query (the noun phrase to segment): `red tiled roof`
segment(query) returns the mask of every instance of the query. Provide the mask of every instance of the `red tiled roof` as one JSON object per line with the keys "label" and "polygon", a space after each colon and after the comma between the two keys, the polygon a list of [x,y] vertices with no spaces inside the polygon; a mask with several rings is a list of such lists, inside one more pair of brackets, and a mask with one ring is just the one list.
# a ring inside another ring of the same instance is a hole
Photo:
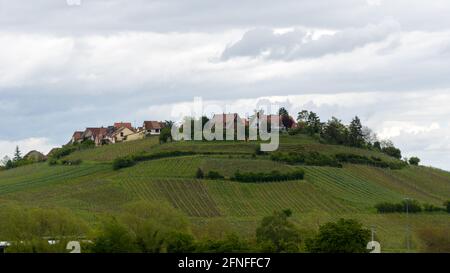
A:
{"label": "red tiled roof", "polygon": [[162,126],[160,122],[156,121],[144,121],[143,127],[147,130],[162,129]]}
{"label": "red tiled roof", "polygon": [[108,132],[107,128],[105,128],[101,127],[103,128],[86,128],[86,129],[85,133],[86,132],[90,131],[94,137],[102,135],[102,136],[106,136],[107,134],[107,130]]}
{"label": "red tiled roof", "polygon": [[81,131],[75,131],[72,137],[75,141],[78,140],[80,140],[82,138],[83,132]]}
{"label": "red tiled roof", "polygon": [[116,129],[118,129],[122,127],[129,128],[127,129],[133,130],[132,124],[128,122],[116,122],[118,123],[114,123],[115,130]]}

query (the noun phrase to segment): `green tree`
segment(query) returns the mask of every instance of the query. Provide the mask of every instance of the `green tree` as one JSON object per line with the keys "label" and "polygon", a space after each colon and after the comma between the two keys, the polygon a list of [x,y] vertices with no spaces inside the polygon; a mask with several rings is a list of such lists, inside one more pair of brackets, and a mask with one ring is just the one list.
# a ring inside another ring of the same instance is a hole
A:
{"label": "green tree", "polygon": [[362,147],[364,144],[364,138],[363,127],[360,120],[358,116],[356,116],[352,121],[349,126],[349,130],[348,139],[349,145],[356,147]]}
{"label": "green tree", "polygon": [[335,144],[345,144],[347,139],[348,131],[345,125],[338,119],[334,117],[332,117],[332,119],[328,121],[324,127],[322,135],[328,142]]}
{"label": "green tree", "polygon": [[409,164],[411,165],[418,166],[420,164],[421,160],[417,157],[411,157],[409,160]]}
{"label": "green tree", "polygon": [[172,137],[171,136],[171,127],[164,127],[161,131],[159,137],[160,143],[165,143],[169,141],[171,141]]}
{"label": "green tree", "polygon": [[282,211],[276,212],[273,215],[263,218],[261,223],[259,227],[257,228],[256,233],[257,242],[263,247],[263,251],[284,252],[298,252],[300,243],[301,242],[299,232],[296,226],[288,219],[292,213],[290,210],[286,210]]}
{"label": "green tree", "polygon": [[318,115],[315,113],[311,111],[312,112],[309,112],[308,118],[306,124],[306,128],[309,134],[311,135],[320,134],[322,129],[322,124]]}
{"label": "green tree", "polygon": [[137,252],[136,242],[136,238],[130,232],[125,225],[121,224],[115,218],[113,220],[105,224],[99,235],[94,239],[90,250],[95,253],[130,253]]}
{"label": "green tree", "polygon": [[15,162],[17,162],[23,159],[22,158],[21,152],[18,145],[17,147],[16,145],[16,147],[13,160]]}
{"label": "green tree", "polygon": [[328,223],[319,227],[319,233],[313,238],[306,241],[306,250],[313,253],[366,253],[367,251],[366,246],[370,239],[370,230],[363,228],[362,224],[353,219],[341,219],[334,223]]}

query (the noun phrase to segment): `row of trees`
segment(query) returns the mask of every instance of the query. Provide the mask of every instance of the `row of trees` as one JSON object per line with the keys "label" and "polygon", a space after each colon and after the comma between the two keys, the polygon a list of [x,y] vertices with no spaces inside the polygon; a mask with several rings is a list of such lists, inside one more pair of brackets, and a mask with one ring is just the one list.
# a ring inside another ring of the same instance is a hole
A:
{"label": "row of trees", "polygon": [[444,207],[440,207],[430,204],[426,203],[422,205],[416,200],[409,200],[404,200],[399,203],[395,203],[385,202],[376,204],[375,207],[378,213],[419,213],[423,211],[427,212],[431,212],[446,211],[450,214],[450,201],[444,202]]}
{"label": "row of trees", "polygon": [[[289,210],[278,211],[262,219],[255,231],[254,236],[244,239],[226,229],[226,223],[221,223],[219,228],[214,228],[214,232],[225,231],[220,234],[211,233],[207,230],[195,238],[190,228],[189,220],[182,214],[170,206],[142,201],[125,206],[112,218],[102,218],[102,222],[94,228],[90,226],[80,217],[65,209],[48,209],[16,207],[9,206],[1,209],[0,215],[4,221],[0,222],[0,241],[10,242],[5,252],[32,252],[36,253],[49,252],[67,252],[66,247],[67,242],[74,240],[81,241],[82,252],[99,253],[237,253],[259,252],[268,253],[306,252],[359,253],[367,252],[366,245],[369,240],[369,231],[363,228],[361,224],[353,220],[340,220],[334,223],[328,223],[320,227],[318,231],[302,229],[289,219],[293,213]],[[49,244],[47,240],[54,240],[55,244]]]}
{"label": "row of trees", "polygon": [[[299,134],[297,133],[307,134],[314,136],[329,144],[344,145],[360,148],[374,149],[398,159],[402,159],[401,150],[394,146],[391,140],[379,140],[376,134],[369,128],[363,125],[359,117],[355,116],[349,124],[345,125],[340,119],[333,117],[326,122],[322,122],[318,114],[311,111],[304,110],[299,112],[297,118],[297,127],[288,131],[291,134]],[[291,128],[290,123],[288,120],[289,114],[285,108],[281,108],[279,113],[282,117],[282,121],[284,128]],[[410,159],[410,164],[414,165],[418,165],[421,160],[416,157]]]}

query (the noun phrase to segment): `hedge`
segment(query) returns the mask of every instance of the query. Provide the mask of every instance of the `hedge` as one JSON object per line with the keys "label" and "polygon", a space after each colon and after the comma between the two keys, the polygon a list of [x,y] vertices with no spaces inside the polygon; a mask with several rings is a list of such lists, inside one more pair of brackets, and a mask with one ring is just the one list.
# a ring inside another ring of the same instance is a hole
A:
{"label": "hedge", "polygon": [[313,166],[320,166],[343,167],[335,158],[316,152],[302,153],[292,153],[285,154],[287,153],[273,153],[270,158],[275,161],[279,161],[284,162],[290,164],[301,164]]}
{"label": "hedge", "polygon": [[251,172],[247,173],[240,173],[238,170],[235,174],[230,180],[241,182],[274,182],[294,180],[300,180],[304,179],[304,170],[298,170],[290,173],[283,174],[278,171],[273,171],[269,173],[255,173]]}
{"label": "hedge", "polygon": [[148,154],[142,153],[129,156],[116,158],[113,162],[113,169],[116,170],[124,168],[133,166],[137,162],[153,160],[164,158],[173,157],[185,156],[189,155],[193,155],[197,154],[196,152],[186,151],[172,151],[168,152],[163,152],[151,154]]}

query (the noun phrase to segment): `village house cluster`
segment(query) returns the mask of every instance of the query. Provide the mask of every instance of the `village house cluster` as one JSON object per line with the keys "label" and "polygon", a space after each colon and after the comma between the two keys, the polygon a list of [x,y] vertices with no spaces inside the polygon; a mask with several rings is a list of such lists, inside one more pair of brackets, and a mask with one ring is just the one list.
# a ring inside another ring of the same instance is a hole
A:
{"label": "village house cluster", "polygon": [[164,126],[164,123],[157,121],[144,121],[142,127],[133,127],[131,122],[116,122],[113,126],[101,127],[91,127],[87,128],[83,131],[76,131],[74,132],[70,141],[71,144],[80,143],[89,140],[94,142],[96,146],[99,146],[107,144],[112,144],[121,142],[132,141],[142,139],[147,136],[154,135],[159,135]]}
{"label": "village house cluster", "polygon": [[[155,121],[144,121],[142,127],[134,128],[130,122],[117,122],[112,126],[87,128],[83,131],[78,131],[74,132],[70,141],[70,144],[80,143],[87,140],[93,141],[97,146],[137,140],[145,138],[147,136],[160,135],[161,131],[165,126],[163,122]],[[251,123],[249,118],[242,118],[236,113],[231,113],[227,114],[217,114],[213,115],[212,120],[215,124],[222,124],[224,130],[237,129],[238,123],[246,127],[251,126],[258,126],[255,124],[249,124]],[[256,121],[264,117],[265,119],[270,120],[274,117],[281,128],[277,129],[283,129],[280,115],[260,115],[258,112]],[[292,117],[288,117],[292,120],[292,127],[297,126]],[[232,125],[227,123],[227,121],[233,121]],[[235,127],[233,129],[230,125]]]}

